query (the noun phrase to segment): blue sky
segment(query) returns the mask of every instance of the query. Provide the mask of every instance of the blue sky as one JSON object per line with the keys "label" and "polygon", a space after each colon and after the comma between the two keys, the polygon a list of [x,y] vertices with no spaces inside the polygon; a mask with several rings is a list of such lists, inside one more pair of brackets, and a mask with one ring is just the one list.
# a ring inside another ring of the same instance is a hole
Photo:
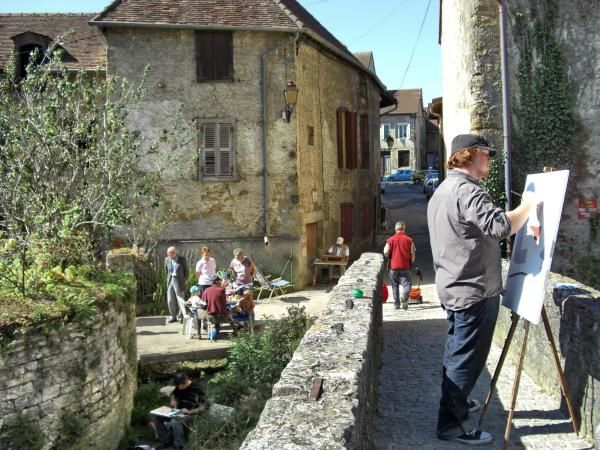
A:
{"label": "blue sky", "polygon": [[[440,49],[438,43],[438,22],[439,0],[300,0],[301,4],[307,8],[320,22],[353,52],[370,50],[374,52],[376,70],[379,77],[388,89],[405,88],[422,88],[424,92],[424,101],[425,105],[433,98],[441,95],[441,78]],[[0,0],[0,12],[100,12],[112,0]],[[407,66],[414,47],[415,53],[407,72]],[[417,38],[422,23],[423,27],[418,43]],[[429,3],[429,8],[424,23],[423,20]],[[405,71],[406,75],[402,84]]]}

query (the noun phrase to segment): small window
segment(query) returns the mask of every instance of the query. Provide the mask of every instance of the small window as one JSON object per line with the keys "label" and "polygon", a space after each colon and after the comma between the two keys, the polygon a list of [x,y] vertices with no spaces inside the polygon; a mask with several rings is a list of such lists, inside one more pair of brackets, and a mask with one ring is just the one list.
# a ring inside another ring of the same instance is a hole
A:
{"label": "small window", "polygon": [[381,125],[380,130],[380,138],[383,142],[384,141],[391,135],[391,126],[389,123],[385,123]]}
{"label": "small window", "polygon": [[360,94],[361,98],[366,100],[368,97],[368,83],[366,75],[362,74],[360,76],[360,88],[359,86]]}
{"label": "small window", "polygon": [[409,124],[407,123],[398,123],[395,125],[396,131],[396,138],[399,139],[407,139],[409,136]]}
{"label": "small window", "polygon": [[195,31],[196,46],[197,82],[220,81],[233,81],[233,33],[230,31]]}
{"label": "small window", "polygon": [[199,122],[199,140],[200,144],[199,161],[199,179],[216,181],[221,180],[232,180],[235,176],[235,163],[234,132],[233,121],[225,119],[204,119]]}
{"label": "small window", "polygon": [[314,145],[314,127],[312,126],[307,126],[307,145],[312,146]]}

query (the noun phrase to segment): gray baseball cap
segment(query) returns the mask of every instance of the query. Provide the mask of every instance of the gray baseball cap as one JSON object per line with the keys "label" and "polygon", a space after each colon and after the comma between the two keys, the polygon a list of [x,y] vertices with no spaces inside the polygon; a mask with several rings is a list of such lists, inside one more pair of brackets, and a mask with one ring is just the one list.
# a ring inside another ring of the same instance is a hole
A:
{"label": "gray baseball cap", "polygon": [[451,155],[465,149],[470,148],[477,148],[489,151],[490,158],[496,156],[496,150],[490,147],[489,143],[486,139],[479,135],[471,134],[462,134],[457,136],[452,140],[451,149]]}

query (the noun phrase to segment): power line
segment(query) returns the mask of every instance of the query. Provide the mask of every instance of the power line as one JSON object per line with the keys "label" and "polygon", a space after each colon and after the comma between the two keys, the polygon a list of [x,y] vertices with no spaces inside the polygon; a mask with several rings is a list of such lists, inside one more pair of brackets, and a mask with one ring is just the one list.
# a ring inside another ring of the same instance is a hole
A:
{"label": "power line", "polygon": [[312,3],[310,3],[304,6],[306,6],[306,7],[315,5],[329,1],[331,0],[318,0],[320,1],[316,1]]}
{"label": "power line", "polygon": [[352,45],[357,42],[372,31],[376,29],[380,24],[387,20],[398,10],[405,4],[406,4],[408,0],[406,0],[393,9],[388,13],[387,13],[383,19],[382,19],[356,39],[349,44],[348,45],[348,46]]}
{"label": "power line", "polygon": [[414,45],[410,58],[400,84],[399,89],[401,89],[413,59],[417,45],[421,35],[427,15],[430,7],[431,1],[432,0],[429,0],[418,34],[417,38]]}

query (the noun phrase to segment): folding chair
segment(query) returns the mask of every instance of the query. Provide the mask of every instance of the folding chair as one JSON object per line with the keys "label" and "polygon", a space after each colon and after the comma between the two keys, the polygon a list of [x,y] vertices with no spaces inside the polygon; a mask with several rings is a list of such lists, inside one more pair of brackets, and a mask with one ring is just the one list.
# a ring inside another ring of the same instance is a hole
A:
{"label": "folding chair", "polygon": [[280,295],[286,295],[285,289],[293,286],[293,284],[286,280],[280,277],[272,280],[268,280],[260,271],[257,267],[254,277],[259,284],[259,291],[258,295],[256,299],[258,301],[260,297],[263,290],[269,290],[271,291],[269,299],[275,294],[276,296],[279,289]]}
{"label": "folding chair", "polygon": [[192,327],[195,326],[195,319],[192,313],[188,309],[183,298],[177,295],[177,300],[183,319],[183,327],[182,332],[187,338],[191,338]]}

